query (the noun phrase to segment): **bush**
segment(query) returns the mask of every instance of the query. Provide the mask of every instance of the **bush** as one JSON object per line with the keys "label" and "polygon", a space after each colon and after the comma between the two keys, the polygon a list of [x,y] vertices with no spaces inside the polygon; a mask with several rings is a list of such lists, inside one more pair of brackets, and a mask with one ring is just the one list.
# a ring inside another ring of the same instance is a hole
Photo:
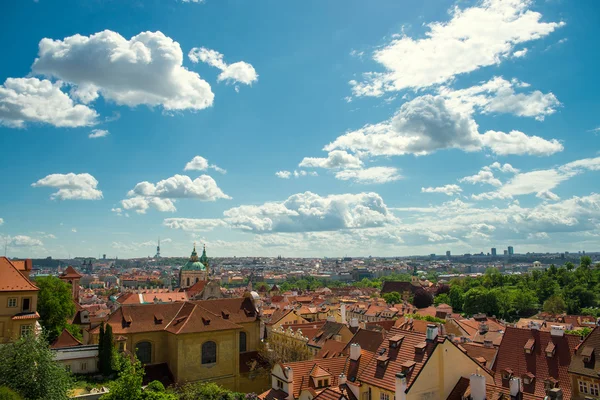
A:
{"label": "bush", "polygon": [[9,388],[5,386],[0,386],[0,400],[23,400],[23,398],[17,393],[13,391]]}

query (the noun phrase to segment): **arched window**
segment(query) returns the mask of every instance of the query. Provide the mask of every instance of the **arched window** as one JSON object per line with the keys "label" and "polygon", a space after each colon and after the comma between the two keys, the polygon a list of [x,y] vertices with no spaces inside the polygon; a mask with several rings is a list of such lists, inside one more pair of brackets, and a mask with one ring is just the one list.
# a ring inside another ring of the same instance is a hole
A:
{"label": "arched window", "polygon": [[216,363],[217,359],[217,350],[216,343],[212,341],[207,341],[209,342],[205,342],[202,346],[202,364],[209,364]]}
{"label": "arched window", "polygon": [[185,286],[190,286],[190,279],[188,276],[187,281],[187,285]]}
{"label": "arched window", "polygon": [[199,278],[197,277],[196,279],[196,283],[199,282]]}
{"label": "arched window", "polygon": [[247,337],[246,333],[242,331],[241,333],[240,331],[239,342],[239,352],[246,352],[247,350]]}
{"label": "arched window", "polygon": [[136,355],[139,360],[142,364],[150,364],[152,361],[152,346],[150,342],[144,341],[146,342],[141,342],[137,343],[136,348]]}

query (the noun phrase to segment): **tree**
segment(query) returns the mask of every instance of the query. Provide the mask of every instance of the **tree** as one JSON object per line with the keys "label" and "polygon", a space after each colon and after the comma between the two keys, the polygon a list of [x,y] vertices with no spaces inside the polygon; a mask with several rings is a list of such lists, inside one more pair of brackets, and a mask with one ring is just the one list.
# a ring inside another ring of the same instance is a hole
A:
{"label": "tree", "polygon": [[564,265],[568,271],[572,271],[575,267],[573,263],[571,262],[566,262]]}
{"label": "tree", "polygon": [[474,287],[465,293],[464,302],[464,306],[463,308],[466,313],[471,315],[479,313],[484,313],[488,315],[497,315],[499,310],[496,296],[494,292],[491,292],[482,287]]}
{"label": "tree", "polygon": [[267,362],[269,370],[268,371],[270,374],[270,368],[274,365],[280,363],[284,363],[307,360],[311,358],[312,354],[305,343],[299,340],[293,339],[291,340],[283,334],[277,333],[271,333],[268,338],[266,343],[261,345],[259,349],[260,356]]}
{"label": "tree", "polygon": [[106,376],[110,375],[113,371],[113,354],[115,353],[114,348],[114,343],[113,339],[112,328],[110,324],[106,324],[102,342],[102,354],[99,353],[99,356],[102,360],[101,364],[102,368],[101,373]]}
{"label": "tree", "polygon": [[215,383],[210,382],[208,383],[190,383],[183,386],[178,390],[179,398],[181,400],[194,400],[198,399],[207,400],[248,400],[257,399],[256,394],[249,394],[232,392],[221,387]]}
{"label": "tree", "polygon": [[132,362],[127,356],[120,354],[115,361],[118,372],[118,378],[109,385],[109,392],[101,397],[101,400],[138,400],[142,398],[142,387],[144,371],[140,362],[136,359]]}
{"label": "tree", "polygon": [[450,285],[444,284],[440,284],[436,290],[436,296],[442,294],[449,294],[449,293],[451,289]]}
{"label": "tree", "polygon": [[413,299],[413,305],[418,308],[425,308],[431,306],[433,303],[433,296],[425,290],[421,288],[420,288],[415,291]]}
{"label": "tree", "polygon": [[79,325],[73,324],[67,324],[65,328],[72,334],[75,338],[81,341],[83,338],[82,329]]}
{"label": "tree", "polygon": [[513,305],[518,315],[530,315],[535,312],[538,300],[534,292],[531,290],[524,289],[515,291],[513,299]]}
{"label": "tree", "polygon": [[23,398],[17,393],[9,388],[5,386],[0,386],[0,400],[23,400]]}
{"label": "tree", "polygon": [[434,303],[437,307],[440,304],[448,304],[448,306],[451,302],[450,296],[448,294],[444,293],[440,294],[438,294],[434,299]]}
{"label": "tree", "polygon": [[548,313],[553,315],[562,314],[566,310],[566,306],[565,302],[562,297],[557,295],[553,295],[546,300],[543,304],[543,310]]}
{"label": "tree", "polygon": [[451,288],[449,294],[450,300],[450,304],[455,312],[463,310],[464,297],[464,293],[463,289],[459,286],[455,285],[451,285]]}
{"label": "tree", "polygon": [[585,269],[590,269],[592,264],[592,260],[590,256],[582,256],[580,259],[580,263],[579,267]]}
{"label": "tree", "polygon": [[104,345],[104,338],[105,332],[104,323],[103,321],[100,325],[99,329],[98,350],[98,369],[103,372],[104,367],[103,363]]}
{"label": "tree", "polygon": [[52,341],[57,338],[66,326],[68,319],[72,317],[76,311],[75,305],[72,299],[72,294],[70,286],[56,277],[50,276],[35,279],[35,284],[39,289],[37,310],[40,315],[40,322],[47,333],[48,340]]}
{"label": "tree", "polygon": [[44,336],[25,335],[15,343],[0,345],[0,386],[4,385],[17,392],[28,400],[43,400],[47,399],[60,400],[69,398],[67,393],[73,383],[70,375],[63,366],[55,362],[53,352],[49,349],[48,344]]}
{"label": "tree", "polygon": [[547,299],[553,295],[558,291],[559,287],[558,283],[551,277],[549,273],[543,275],[537,282],[537,287],[536,292],[540,302],[544,302]]}
{"label": "tree", "polygon": [[397,292],[390,292],[392,293],[387,293],[382,296],[384,300],[385,300],[387,304],[396,304],[400,303],[401,299],[401,297],[399,293]]}

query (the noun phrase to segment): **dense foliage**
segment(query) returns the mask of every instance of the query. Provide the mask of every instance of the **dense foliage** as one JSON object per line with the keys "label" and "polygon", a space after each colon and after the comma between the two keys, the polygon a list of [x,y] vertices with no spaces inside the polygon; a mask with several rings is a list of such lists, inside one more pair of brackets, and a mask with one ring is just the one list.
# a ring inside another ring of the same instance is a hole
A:
{"label": "dense foliage", "polygon": [[57,338],[67,325],[67,321],[75,314],[76,310],[72,297],[71,287],[68,284],[53,276],[40,277],[35,280],[35,284],[39,288],[37,310],[40,315],[40,322],[46,333],[50,342]]}
{"label": "dense foliage", "polygon": [[102,323],[100,327],[99,338],[99,352],[98,356],[99,362],[99,369],[101,373],[105,376],[112,374],[113,370],[115,355],[114,342],[111,325]]}
{"label": "dense foliage", "polygon": [[497,269],[488,269],[483,276],[472,278],[455,278],[450,283],[450,289],[447,295],[438,295],[434,303],[448,302],[456,312],[463,312],[469,315],[484,313],[507,319],[513,319],[523,316],[529,316],[541,309],[552,314],[566,312],[570,314],[592,313],[598,305],[600,289],[600,265],[592,266],[591,258],[583,256],[577,269],[571,262],[557,268],[554,264],[544,271],[534,271],[530,273],[506,275],[501,274]]}
{"label": "dense foliage", "polygon": [[23,398],[17,393],[9,388],[5,386],[0,386],[0,400],[23,400]]}
{"label": "dense foliage", "polygon": [[[51,399],[55,400],[68,399],[67,391],[72,387],[71,377],[64,367],[54,361],[52,353],[44,336],[27,335],[16,342],[0,346],[0,386],[5,386],[18,393],[28,400],[40,400]],[[5,397],[12,400],[14,397]]]}
{"label": "dense foliage", "polygon": [[229,391],[214,383],[189,383],[176,390],[180,400],[194,400],[198,399],[209,400],[253,400],[259,398],[254,394],[250,393],[248,394]]}

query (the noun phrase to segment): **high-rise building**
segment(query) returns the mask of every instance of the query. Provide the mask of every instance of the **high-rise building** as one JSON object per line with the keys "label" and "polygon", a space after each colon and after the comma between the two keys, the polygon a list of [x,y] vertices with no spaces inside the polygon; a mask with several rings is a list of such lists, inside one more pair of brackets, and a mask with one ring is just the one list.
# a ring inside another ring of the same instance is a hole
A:
{"label": "high-rise building", "polygon": [[497,257],[497,249],[495,248],[491,248],[491,256],[495,257],[496,255]]}
{"label": "high-rise building", "polygon": [[451,257],[451,251],[449,250],[447,251],[446,252],[446,257],[449,257],[447,258]]}
{"label": "high-rise building", "polygon": [[510,256],[514,255],[514,251],[513,246],[508,246],[508,255]]}
{"label": "high-rise building", "polygon": [[507,256],[508,254],[508,250],[504,250],[503,252],[504,256]]}

